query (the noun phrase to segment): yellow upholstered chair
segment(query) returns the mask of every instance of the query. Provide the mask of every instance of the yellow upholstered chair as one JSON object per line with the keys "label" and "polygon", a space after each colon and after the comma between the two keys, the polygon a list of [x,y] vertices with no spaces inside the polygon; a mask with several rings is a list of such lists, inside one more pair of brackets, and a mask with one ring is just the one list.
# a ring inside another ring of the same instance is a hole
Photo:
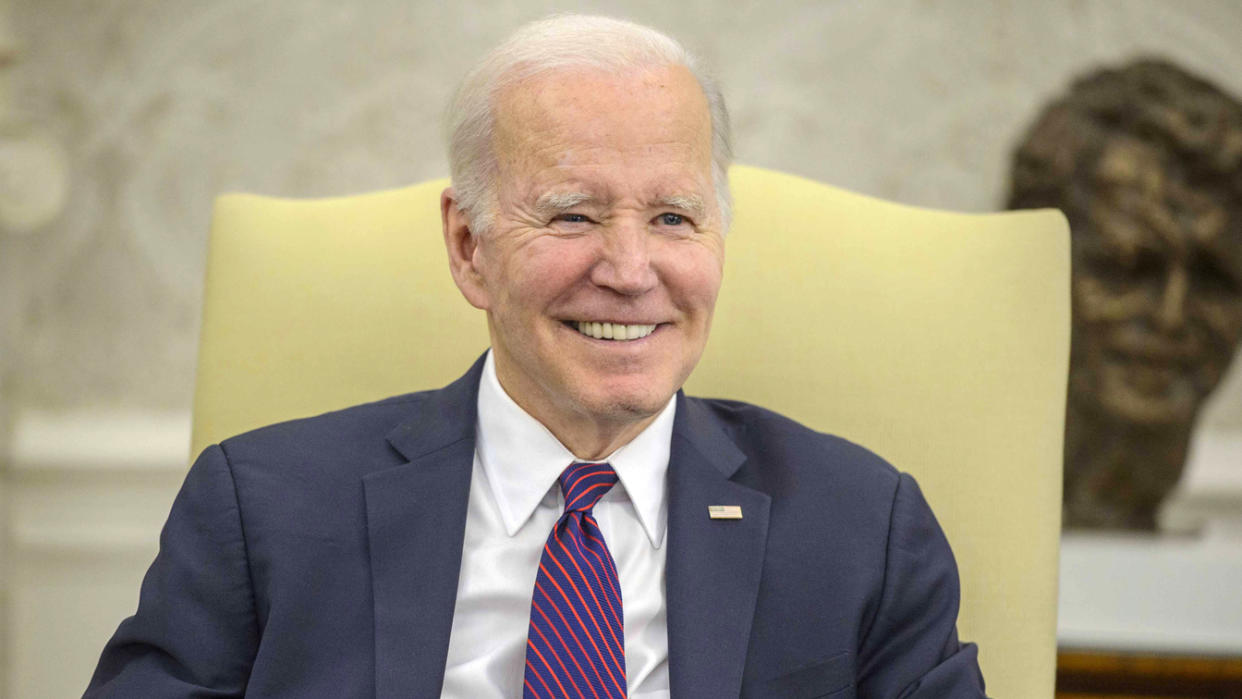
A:
{"label": "yellow upholstered chair", "polygon": [[[991,696],[1042,699],[1053,695],[1063,414],[1069,331],[1069,240],[1064,217],[1048,211],[976,215],[949,213],[896,205],[783,174],[740,166],[731,171],[737,209],[712,339],[686,390],[692,394],[745,399],[868,446],[919,479],[956,552],[962,579],[961,637],[978,642]],[[403,189],[336,199],[294,201],[239,194],[219,198],[212,228],[194,414],[194,451],[239,431],[403,392],[442,386],[462,373],[487,346],[484,317],[463,300],[451,281],[440,233],[438,194],[447,182],[435,181]]]}

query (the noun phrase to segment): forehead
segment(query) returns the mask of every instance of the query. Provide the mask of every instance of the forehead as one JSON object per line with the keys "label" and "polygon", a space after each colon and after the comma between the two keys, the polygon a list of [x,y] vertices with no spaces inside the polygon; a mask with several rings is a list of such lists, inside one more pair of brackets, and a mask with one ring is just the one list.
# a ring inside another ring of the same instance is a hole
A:
{"label": "forehead", "polygon": [[1239,268],[1242,250],[1238,243],[1242,237],[1234,212],[1219,199],[1219,194],[1195,187],[1174,163],[1154,147],[1130,138],[1115,138],[1107,144],[1095,162],[1092,175],[1096,192],[1089,206],[1098,210],[1097,224],[1083,231],[1090,234],[1084,242],[1128,252],[1143,248],[1167,254],[1190,254],[1196,251],[1226,260]]}
{"label": "forehead", "polygon": [[532,180],[598,176],[601,180],[631,169],[662,180],[692,179],[697,188],[704,176],[710,178],[711,124],[706,98],[693,74],[683,66],[663,66],[614,75],[595,69],[565,69],[542,74],[521,81],[503,90],[496,99],[493,145],[503,186]]}

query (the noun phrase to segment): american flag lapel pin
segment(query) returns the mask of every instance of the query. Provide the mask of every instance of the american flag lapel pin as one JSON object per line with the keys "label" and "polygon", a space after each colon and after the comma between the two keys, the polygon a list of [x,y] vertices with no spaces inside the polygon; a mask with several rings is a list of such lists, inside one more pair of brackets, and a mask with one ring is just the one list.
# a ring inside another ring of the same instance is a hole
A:
{"label": "american flag lapel pin", "polygon": [[708,507],[709,519],[739,520],[743,518],[741,507],[736,505],[712,505]]}

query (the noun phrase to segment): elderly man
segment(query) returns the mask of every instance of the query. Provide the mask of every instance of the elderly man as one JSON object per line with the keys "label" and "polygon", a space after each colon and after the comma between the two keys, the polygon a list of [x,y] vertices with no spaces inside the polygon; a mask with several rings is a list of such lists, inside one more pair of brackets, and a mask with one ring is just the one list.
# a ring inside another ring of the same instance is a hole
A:
{"label": "elderly man", "polygon": [[101,696],[670,697],[979,697],[984,693],[973,646],[956,639],[957,576],[947,543],[913,481],[862,448],[743,403],[688,398],[678,392],[704,350],[721,278],[728,210],[729,127],[720,93],[678,44],[653,30],[603,18],[559,17],[523,27],[468,76],[449,114],[453,186],[442,195],[443,230],[453,277],[468,302],[486,312],[493,348],[461,379],[447,387],[258,430],[207,449],[192,469],[170,515],[136,615],[123,623],[105,650],[88,694]]}

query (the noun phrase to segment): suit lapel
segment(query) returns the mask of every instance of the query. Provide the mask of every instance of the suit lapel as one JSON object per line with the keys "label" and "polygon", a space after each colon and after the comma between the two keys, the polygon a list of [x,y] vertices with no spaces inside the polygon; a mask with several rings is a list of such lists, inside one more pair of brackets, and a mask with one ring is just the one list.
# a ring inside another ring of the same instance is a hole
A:
{"label": "suit lapel", "polygon": [[376,697],[440,697],[457,590],[474,452],[478,381],[483,364],[481,358],[465,376],[416,405],[413,416],[389,434],[388,441],[409,463],[365,476],[364,481],[375,615]]}
{"label": "suit lapel", "polygon": [[[376,697],[439,697],[442,685],[459,575],[475,443],[477,388],[483,365],[481,358],[464,377],[418,403],[411,418],[390,433],[387,440],[410,462],[364,477],[375,617]],[[679,393],[670,457],[668,541],[666,583],[671,695],[684,698],[738,696],[765,553],[770,497],[729,480],[746,459],[706,408]],[[743,510],[742,520],[712,520],[707,516],[710,505],[737,505]]]}
{"label": "suit lapel", "polygon": [[[670,686],[672,697],[712,697],[739,696],[765,551],[770,500],[768,495],[728,480],[746,460],[715,419],[702,405],[679,394],[669,465],[669,514],[666,577]],[[714,505],[740,505],[744,517],[739,520],[709,519],[708,507]]]}

